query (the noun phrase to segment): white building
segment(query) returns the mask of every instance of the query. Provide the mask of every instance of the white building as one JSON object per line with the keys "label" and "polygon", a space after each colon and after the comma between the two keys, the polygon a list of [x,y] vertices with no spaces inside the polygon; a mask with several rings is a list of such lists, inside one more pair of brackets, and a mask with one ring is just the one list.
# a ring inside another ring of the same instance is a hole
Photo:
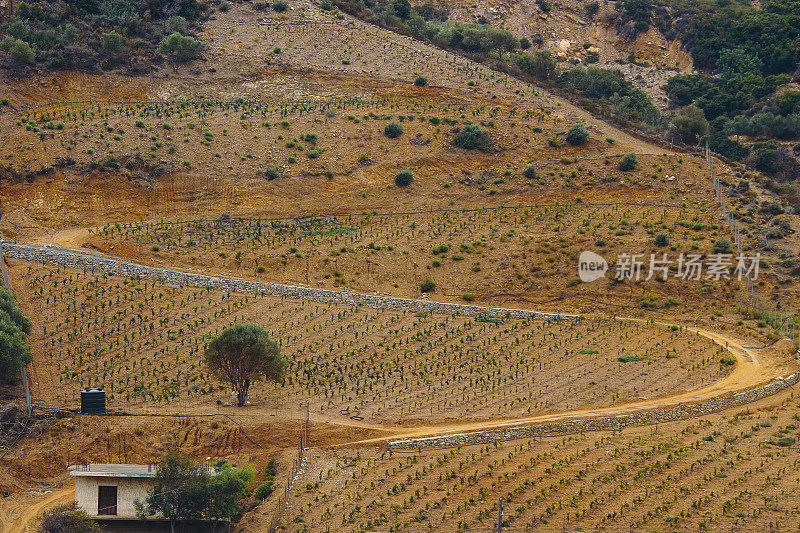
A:
{"label": "white building", "polygon": [[148,490],[153,487],[157,465],[117,464],[88,464],[69,466],[70,474],[75,477],[75,498],[77,506],[91,517],[102,518],[136,518],[135,500],[145,501]]}

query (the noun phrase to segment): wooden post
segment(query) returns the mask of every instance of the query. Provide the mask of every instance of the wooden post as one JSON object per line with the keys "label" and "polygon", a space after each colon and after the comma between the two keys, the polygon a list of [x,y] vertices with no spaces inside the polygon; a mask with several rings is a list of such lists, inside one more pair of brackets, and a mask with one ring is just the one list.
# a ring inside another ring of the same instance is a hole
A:
{"label": "wooden post", "polygon": [[499,499],[498,516],[497,533],[502,533],[502,528],[503,506],[503,499],[502,497]]}

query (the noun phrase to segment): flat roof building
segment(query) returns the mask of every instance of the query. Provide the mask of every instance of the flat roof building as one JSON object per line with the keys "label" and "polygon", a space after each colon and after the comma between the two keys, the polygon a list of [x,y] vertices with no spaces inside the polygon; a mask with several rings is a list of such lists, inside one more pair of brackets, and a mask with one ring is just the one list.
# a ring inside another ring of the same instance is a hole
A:
{"label": "flat roof building", "polygon": [[135,500],[145,501],[148,490],[154,486],[153,479],[156,475],[157,465],[117,464],[87,464],[69,466],[70,475],[75,477],[75,498],[78,508],[95,518],[136,518]]}

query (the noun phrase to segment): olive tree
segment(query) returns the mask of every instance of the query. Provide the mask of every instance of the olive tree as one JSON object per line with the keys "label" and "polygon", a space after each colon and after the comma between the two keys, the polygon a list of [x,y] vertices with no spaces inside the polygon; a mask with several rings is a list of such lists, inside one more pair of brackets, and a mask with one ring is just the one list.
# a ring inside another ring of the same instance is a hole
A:
{"label": "olive tree", "polygon": [[270,339],[266,331],[258,324],[245,324],[231,327],[225,330],[217,337],[210,342],[205,352],[205,361],[211,373],[219,379],[230,383],[237,396],[239,406],[243,406],[251,383],[259,379],[279,380],[283,375],[286,364],[276,343]]}

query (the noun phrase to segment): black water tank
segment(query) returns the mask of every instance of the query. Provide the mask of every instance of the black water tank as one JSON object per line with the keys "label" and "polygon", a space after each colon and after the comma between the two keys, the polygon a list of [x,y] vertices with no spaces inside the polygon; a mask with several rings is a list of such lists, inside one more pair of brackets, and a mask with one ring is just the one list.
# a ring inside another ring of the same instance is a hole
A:
{"label": "black water tank", "polygon": [[88,387],[81,390],[81,412],[85,414],[90,414],[105,413],[106,407],[106,400],[105,391],[102,389]]}

